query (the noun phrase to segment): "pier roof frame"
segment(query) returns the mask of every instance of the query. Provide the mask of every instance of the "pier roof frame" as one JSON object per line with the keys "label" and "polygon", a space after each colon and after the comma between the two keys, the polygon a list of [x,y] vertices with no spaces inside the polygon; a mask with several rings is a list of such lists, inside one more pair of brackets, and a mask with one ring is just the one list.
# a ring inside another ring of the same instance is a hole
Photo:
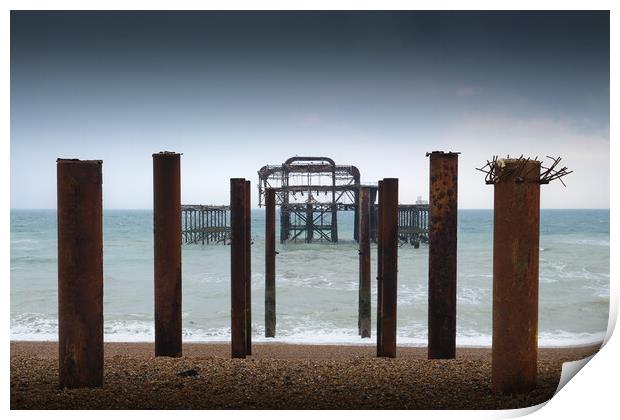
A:
{"label": "pier roof frame", "polygon": [[[306,198],[307,202],[311,202],[311,193],[324,193],[324,197],[331,191],[331,200],[322,200],[322,204],[328,203],[334,205],[351,204],[356,203],[356,195],[360,185],[360,172],[358,168],[352,165],[337,165],[332,158],[320,156],[293,156],[280,165],[266,165],[258,170],[259,207],[263,207],[265,188],[273,188],[276,192],[276,202],[278,206],[286,206],[291,202],[295,202],[296,194],[310,193]],[[328,182],[322,183],[323,179]],[[304,179],[303,175],[308,175]]]}

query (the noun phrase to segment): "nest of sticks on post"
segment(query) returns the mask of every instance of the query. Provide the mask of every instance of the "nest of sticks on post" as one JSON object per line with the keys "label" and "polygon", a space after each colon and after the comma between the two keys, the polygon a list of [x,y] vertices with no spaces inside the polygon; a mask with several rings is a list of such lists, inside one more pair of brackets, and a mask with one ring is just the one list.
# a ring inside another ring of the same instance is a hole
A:
{"label": "nest of sticks on post", "polygon": [[[533,158],[526,158],[522,155],[518,158],[511,158],[508,156],[504,159],[494,155],[491,161],[487,160],[484,166],[476,169],[486,174],[485,179],[486,184],[495,184],[505,179],[510,177],[514,174],[523,174],[515,178],[515,182],[524,182],[528,177],[529,172],[524,174],[523,171],[529,162],[534,162],[538,161],[538,157]],[[558,169],[561,157],[554,158],[550,156],[546,156],[551,162],[545,166],[541,160],[541,172],[538,182],[541,184],[547,184],[554,180],[558,179],[565,187],[566,185],[561,178],[573,172],[569,171],[567,167],[562,167]],[[506,164],[507,160],[516,163],[508,167]]]}

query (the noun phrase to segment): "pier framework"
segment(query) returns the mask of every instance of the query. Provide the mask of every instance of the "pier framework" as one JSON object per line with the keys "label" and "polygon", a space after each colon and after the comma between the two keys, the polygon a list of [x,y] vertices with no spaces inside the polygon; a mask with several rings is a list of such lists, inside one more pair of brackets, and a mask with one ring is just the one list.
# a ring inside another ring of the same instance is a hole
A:
{"label": "pier framework", "polygon": [[429,204],[398,205],[398,237],[400,242],[411,243],[415,248],[419,248],[420,242],[428,243],[429,209]]}
{"label": "pier framework", "polygon": [[354,240],[358,239],[358,215],[357,206],[359,201],[360,171],[353,165],[338,165],[329,157],[291,157],[280,165],[265,165],[258,171],[259,207],[264,204],[265,188],[272,188],[276,195],[276,203],[280,208],[280,242],[296,241],[302,237],[307,244],[316,240],[331,242],[338,242],[338,211],[355,211]]}
{"label": "pier framework", "polygon": [[225,244],[229,242],[230,238],[230,206],[223,205],[219,206],[207,205],[181,205],[182,242],[186,244]]}
{"label": "pier framework", "polygon": [[[309,243],[317,241],[338,242],[339,237],[338,226],[338,212],[354,211],[353,239],[359,242],[359,200],[361,188],[368,188],[370,197],[370,233],[372,242],[376,242],[377,234],[377,198],[378,186],[362,184],[359,168],[352,165],[337,165],[334,160],[328,157],[304,157],[296,156],[288,159],[280,165],[265,165],[258,172],[259,208],[265,204],[265,193],[268,188],[275,192],[276,206],[280,206],[280,243],[302,241]],[[399,238],[401,242],[407,242],[417,247],[422,242],[427,242],[428,234],[428,204],[413,204],[398,206]]]}

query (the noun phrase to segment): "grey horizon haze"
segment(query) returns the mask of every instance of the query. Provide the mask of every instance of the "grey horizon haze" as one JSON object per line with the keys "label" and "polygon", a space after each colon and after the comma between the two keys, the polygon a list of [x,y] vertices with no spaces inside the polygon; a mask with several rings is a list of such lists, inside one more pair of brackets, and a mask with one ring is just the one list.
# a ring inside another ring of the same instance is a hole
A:
{"label": "grey horizon haze", "polygon": [[179,11],[65,12],[11,11],[11,208],[56,208],[56,158],[103,159],[105,209],[152,208],[152,154],[164,150],[182,152],[182,202],[190,204],[227,204],[230,178],[245,177],[253,182],[253,207],[257,205],[256,171],[265,164],[279,164],[293,155],[328,156],[338,163],[358,166],[364,183],[393,176],[400,179],[400,202],[413,204],[418,196],[428,197],[428,151],[459,151],[459,207],[464,208],[492,208],[493,188],[484,184],[484,175],[475,170],[494,155],[559,156],[574,173],[566,177],[567,189],[557,182],[541,187],[542,208],[608,208],[610,200],[609,145],[609,12],[183,12]]}

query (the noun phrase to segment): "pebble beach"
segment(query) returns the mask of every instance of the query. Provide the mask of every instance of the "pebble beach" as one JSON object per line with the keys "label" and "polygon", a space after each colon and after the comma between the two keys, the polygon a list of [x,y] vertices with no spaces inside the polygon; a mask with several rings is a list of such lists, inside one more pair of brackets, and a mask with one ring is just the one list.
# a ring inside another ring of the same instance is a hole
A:
{"label": "pebble beach", "polygon": [[528,394],[503,396],[491,394],[491,348],[457,348],[457,359],[428,361],[425,347],[399,347],[396,359],[375,358],[375,346],[319,345],[303,345],[272,343],[254,344],[252,356],[245,359],[230,359],[230,345],[226,343],[184,343],[182,358],[154,358],[154,343],[105,343],[104,388],[62,390],[58,386],[58,350],[56,342],[26,342],[12,341],[11,345],[10,394],[11,409],[506,409],[533,406],[549,400],[555,393],[560,377],[563,362],[582,359],[598,351],[600,344],[581,347],[543,348],[539,350],[538,387]]}

